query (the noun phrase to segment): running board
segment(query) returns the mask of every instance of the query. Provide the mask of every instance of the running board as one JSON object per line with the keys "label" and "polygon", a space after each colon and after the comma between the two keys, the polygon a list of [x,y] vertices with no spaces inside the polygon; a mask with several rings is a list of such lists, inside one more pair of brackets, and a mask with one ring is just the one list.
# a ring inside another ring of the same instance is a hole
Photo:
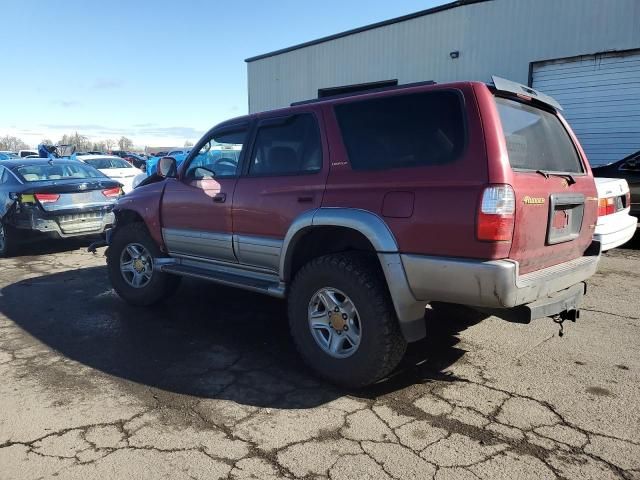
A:
{"label": "running board", "polygon": [[260,293],[279,298],[285,298],[285,289],[283,284],[274,276],[274,280],[263,279],[241,274],[218,271],[173,263],[169,263],[159,266],[162,272],[209,281],[224,285],[243,289]]}

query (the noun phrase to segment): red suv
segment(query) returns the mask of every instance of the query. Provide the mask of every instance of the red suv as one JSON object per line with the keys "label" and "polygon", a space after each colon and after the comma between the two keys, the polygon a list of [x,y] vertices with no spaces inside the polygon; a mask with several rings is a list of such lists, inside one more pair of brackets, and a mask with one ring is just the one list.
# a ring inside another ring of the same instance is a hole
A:
{"label": "red suv", "polygon": [[364,386],[389,374],[403,356],[407,344],[425,337],[424,307],[431,302],[446,302],[481,308],[508,319],[525,322],[545,316],[576,319],[586,280],[595,272],[601,249],[592,240],[598,205],[595,184],[585,155],[552,97],[497,77],[492,85],[471,82],[431,85],[412,85],[297,104],[289,108],[236,118],[214,127],[197,144],[179,169],[171,157],[161,159],[156,175],[116,203],[116,226],[108,236],[108,271],[113,286],[122,298],[135,305],[149,305],[167,298],[183,275],[287,299],[291,333],[302,358],[321,375],[341,385]]}

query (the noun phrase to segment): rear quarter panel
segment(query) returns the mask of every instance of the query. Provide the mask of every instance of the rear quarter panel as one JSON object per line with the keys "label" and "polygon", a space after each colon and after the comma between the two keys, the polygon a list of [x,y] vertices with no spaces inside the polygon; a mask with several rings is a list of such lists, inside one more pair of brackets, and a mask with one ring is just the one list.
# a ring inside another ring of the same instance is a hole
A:
{"label": "rear quarter panel", "polygon": [[[477,258],[505,258],[508,253],[508,246],[476,241],[475,226],[477,206],[488,179],[486,147],[473,85],[467,82],[443,86],[419,87],[402,91],[408,93],[426,91],[455,90],[460,93],[466,115],[466,147],[460,158],[446,165],[391,169],[379,171],[352,170],[332,105],[325,105],[325,115],[331,148],[331,169],[323,202],[323,207],[348,207],[365,209],[380,215],[389,226],[395,236],[401,252],[429,255]],[[400,192],[395,198],[413,199],[413,208],[386,208],[385,196]]]}

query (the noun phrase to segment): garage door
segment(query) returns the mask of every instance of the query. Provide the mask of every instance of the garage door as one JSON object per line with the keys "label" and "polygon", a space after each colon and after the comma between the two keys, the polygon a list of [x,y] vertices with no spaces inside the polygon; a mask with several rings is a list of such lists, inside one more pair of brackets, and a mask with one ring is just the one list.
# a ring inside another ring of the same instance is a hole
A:
{"label": "garage door", "polygon": [[564,109],[564,114],[576,133],[592,165],[606,164],[622,158],[640,149],[640,49],[629,52],[619,53],[608,53],[535,63],[532,69],[532,86],[537,89],[552,96],[560,102]]}

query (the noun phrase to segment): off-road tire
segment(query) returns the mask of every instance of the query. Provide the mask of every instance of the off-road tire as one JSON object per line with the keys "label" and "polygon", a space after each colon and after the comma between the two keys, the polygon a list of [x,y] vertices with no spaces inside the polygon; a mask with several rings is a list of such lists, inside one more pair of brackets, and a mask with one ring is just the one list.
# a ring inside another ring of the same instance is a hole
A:
{"label": "off-road tire", "polygon": [[120,269],[120,257],[123,250],[129,243],[137,243],[145,247],[154,259],[164,256],[150,235],[145,225],[139,222],[135,222],[117,228],[107,252],[107,265],[108,275],[112,285],[120,297],[128,303],[137,306],[148,306],[158,303],[172,295],[178,289],[181,277],[161,272],[154,266],[153,274],[147,285],[141,288],[134,288],[127,283],[122,276]]}
{"label": "off-road tire", "polygon": [[[403,357],[407,344],[401,332],[396,314],[381,270],[375,256],[362,252],[349,252],[320,257],[312,260],[300,269],[292,283],[288,301],[288,310],[290,329],[297,350],[308,366],[325,379],[340,386],[351,388],[360,388],[377,382],[393,371]],[[345,293],[355,305],[360,317],[362,336],[357,350],[350,357],[336,358],[323,351],[312,336],[308,320],[308,305],[316,291],[325,287],[335,288]]]}
{"label": "off-road tire", "polygon": [[4,234],[4,242],[0,242],[0,258],[7,258],[17,254],[19,250],[20,242],[20,233],[17,229],[10,225],[3,223],[1,226],[3,230]]}

